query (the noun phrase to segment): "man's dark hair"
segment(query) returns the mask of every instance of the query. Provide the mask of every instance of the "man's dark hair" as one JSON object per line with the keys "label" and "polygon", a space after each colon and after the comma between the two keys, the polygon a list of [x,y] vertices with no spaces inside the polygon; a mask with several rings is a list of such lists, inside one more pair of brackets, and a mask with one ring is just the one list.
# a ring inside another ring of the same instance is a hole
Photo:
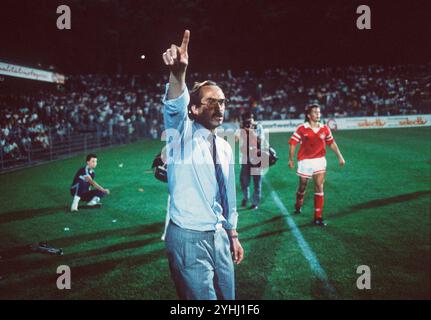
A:
{"label": "man's dark hair", "polygon": [[248,120],[250,119],[254,119],[254,114],[250,111],[246,111],[242,116],[242,120],[243,122]]}
{"label": "man's dark hair", "polygon": [[190,92],[190,102],[188,108],[188,115],[191,120],[195,119],[193,114],[191,110],[191,106],[195,105],[200,107],[201,103],[200,89],[205,86],[215,86],[219,87],[215,82],[210,80],[205,80],[207,81],[199,82],[195,82],[193,87],[191,91]]}
{"label": "man's dark hair", "polygon": [[86,157],[86,160],[87,162],[91,160],[93,158],[97,158],[97,155],[92,153],[90,155],[89,153]]}
{"label": "man's dark hair", "polygon": [[310,115],[312,110],[312,109],[316,108],[320,108],[321,107],[317,104],[310,104],[305,107],[305,122],[309,122],[308,114],[309,115]]}

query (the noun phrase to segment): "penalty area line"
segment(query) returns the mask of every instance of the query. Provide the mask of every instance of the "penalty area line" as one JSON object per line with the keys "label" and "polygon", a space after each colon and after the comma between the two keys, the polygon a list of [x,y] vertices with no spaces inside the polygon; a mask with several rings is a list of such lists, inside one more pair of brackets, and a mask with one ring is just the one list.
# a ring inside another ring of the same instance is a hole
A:
{"label": "penalty area line", "polygon": [[327,274],[321,265],[317,257],[307,242],[304,238],[301,232],[285,206],[279,197],[277,193],[272,187],[268,179],[264,179],[265,182],[270,190],[271,196],[277,206],[281,211],[284,217],[284,219],[295,238],[300,248],[303,255],[307,261],[314,275],[322,282],[324,287],[328,294],[331,299],[338,299],[335,288],[330,284]]}

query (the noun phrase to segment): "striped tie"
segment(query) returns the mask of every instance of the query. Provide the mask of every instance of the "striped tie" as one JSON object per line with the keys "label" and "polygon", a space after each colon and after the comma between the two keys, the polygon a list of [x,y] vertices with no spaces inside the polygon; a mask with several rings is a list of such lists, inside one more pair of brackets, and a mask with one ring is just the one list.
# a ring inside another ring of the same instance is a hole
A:
{"label": "striped tie", "polygon": [[228,218],[229,208],[227,196],[227,192],[224,175],[223,174],[221,165],[218,160],[217,162],[218,157],[217,156],[216,139],[216,135],[213,135],[212,144],[212,152],[213,160],[215,168],[216,179],[217,181],[220,199],[221,205],[223,209],[223,215],[226,219]]}

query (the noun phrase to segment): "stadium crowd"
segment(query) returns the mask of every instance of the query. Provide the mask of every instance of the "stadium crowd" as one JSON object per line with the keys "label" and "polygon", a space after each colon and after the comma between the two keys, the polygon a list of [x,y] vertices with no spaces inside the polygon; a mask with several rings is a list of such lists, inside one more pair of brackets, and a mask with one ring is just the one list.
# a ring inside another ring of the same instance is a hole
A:
{"label": "stadium crowd", "polygon": [[[309,103],[319,103],[325,117],[373,116],[430,113],[431,64],[418,66],[370,66],[310,68],[301,69],[295,68],[268,70],[262,73],[246,71],[236,75],[232,71],[205,74],[196,72],[190,75],[190,82],[210,79],[219,83],[229,100],[229,107],[226,111],[225,121],[237,122],[245,111],[251,108],[257,120],[282,119],[294,119],[303,117],[303,107]],[[48,149],[53,138],[63,142],[71,134],[86,132],[95,132],[103,139],[113,139],[117,142],[125,142],[128,135],[145,136],[158,139],[163,129],[162,107],[161,100],[167,78],[148,74],[136,76],[132,75],[85,75],[71,76],[63,90],[38,91],[37,94],[0,96],[0,147],[3,159],[15,159],[27,154],[31,148]]]}

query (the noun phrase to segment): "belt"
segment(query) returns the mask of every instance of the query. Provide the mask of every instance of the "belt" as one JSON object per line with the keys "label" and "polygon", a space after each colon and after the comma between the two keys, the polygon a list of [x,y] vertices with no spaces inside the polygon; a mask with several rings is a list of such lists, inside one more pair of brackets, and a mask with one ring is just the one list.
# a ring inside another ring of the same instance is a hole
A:
{"label": "belt", "polygon": [[223,229],[223,227],[222,223],[217,223],[215,226],[215,230],[204,230],[206,231],[195,230],[183,228],[179,226],[171,220],[170,219],[170,223],[179,228],[182,229],[195,232],[202,232],[206,233],[217,232]]}

